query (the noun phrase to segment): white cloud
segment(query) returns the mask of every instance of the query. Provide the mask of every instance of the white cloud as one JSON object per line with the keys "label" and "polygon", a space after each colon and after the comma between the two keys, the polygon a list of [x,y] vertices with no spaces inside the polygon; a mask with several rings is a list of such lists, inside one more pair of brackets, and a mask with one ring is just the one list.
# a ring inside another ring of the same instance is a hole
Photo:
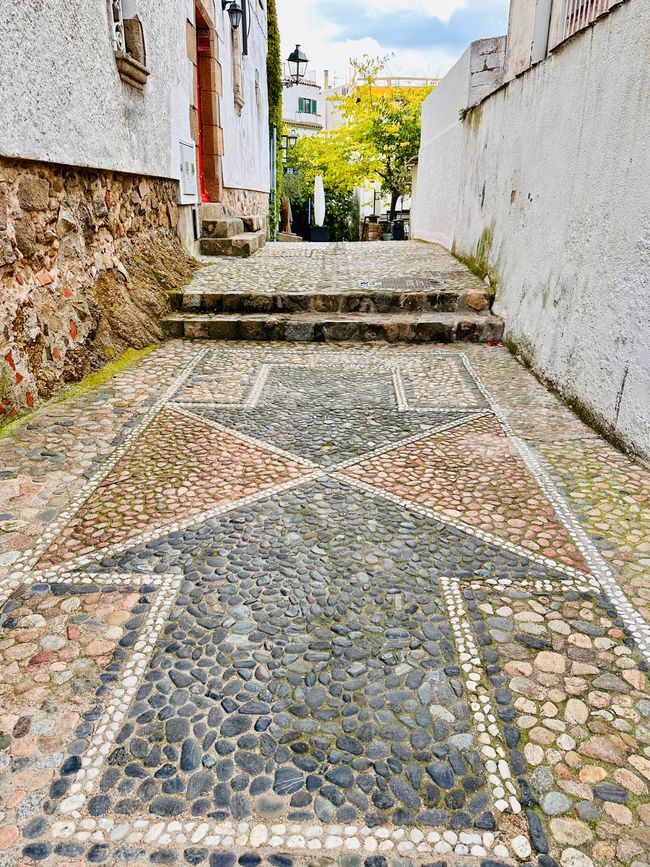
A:
{"label": "white cloud", "polygon": [[466,8],[467,0],[357,0],[357,4],[373,12],[383,14],[415,14],[439,19],[446,23],[456,11]]}
{"label": "white cloud", "polygon": [[[300,43],[310,59],[310,68],[316,72],[318,82],[322,81],[323,71],[327,69],[337,76],[337,83],[342,83],[348,76],[350,58],[357,58],[367,54],[371,56],[383,56],[391,52],[390,46],[383,45],[371,37],[354,40],[340,39],[341,29],[336,23],[323,17],[323,4],[313,0],[278,0],[279,27],[282,39],[282,55],[284,61],[296,43]],[[458,58],[458,54],[444,49],[430,50],[400,50],[390,63],[390,72],[395,75],[435,76],[444,75]],[[440,17],[464,6],[467,0],[351,0],[377,12],[418,12]]]}

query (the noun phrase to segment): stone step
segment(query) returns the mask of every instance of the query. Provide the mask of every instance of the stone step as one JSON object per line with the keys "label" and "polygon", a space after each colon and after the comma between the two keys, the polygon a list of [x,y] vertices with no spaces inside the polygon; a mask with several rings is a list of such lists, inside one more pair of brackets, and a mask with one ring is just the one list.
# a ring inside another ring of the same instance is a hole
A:
{"label": "stone step", "polygon": [[228,238],[202,237],[200,242],[201,254],[208,255],[247,258],[263,247],[266,241],[266,233],[262,231],[241,233]]}
{"label": "stone step", "polygon": [[266,231],[266,217],[262,215],[253,214],[255,215],[245,215],[241,217],[244,227],[247,232],[251,232]]}
{"label": "stone step", "polygon": [[480,289],[470,290],[439,289],[415,292],[411,291],[362,289],[357,288],[349,291],[301,291],[281,292],[209,290],[198,292],[174,292],[170,294],[173,309],[180,312],[207,313],[298,313],[302,312],[355,313],[442,312],[476,313],[489,308],[490,294]]}
{"label": "stone step", "polygon": [[375,313],[311,313],[289,314],[206,314],[176,313],[164,318],[162,324],[168,337],[197,339],[322,342],[327,341],[377,341],[419,343],[447,343],[461,341],[480,343],[501,339],[504,328],[503,320],[490,314],[422,313],[381,314]]}
{"label": "stone step", "polygon": [[202,220],[201,226],[202,238],[215,238],[219,239],[230,238],[243,234],[245,231],[244,221],[240,218],[227,216],[223,216],[216,220]]}

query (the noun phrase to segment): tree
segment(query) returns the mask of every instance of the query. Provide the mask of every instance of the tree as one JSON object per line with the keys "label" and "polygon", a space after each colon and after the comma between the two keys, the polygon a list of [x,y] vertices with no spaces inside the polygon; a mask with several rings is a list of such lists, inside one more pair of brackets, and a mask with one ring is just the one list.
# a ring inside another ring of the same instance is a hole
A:
{"label": "tree", "polygon": [[304,175],[307,183],[313,182],[314,175],[323,174],[326,188],[348,193],[355,187],[367,182],[379,181],[383,189],[391,195],[391,208],[390,219],[394,219],[398,198],[410,193],[411,177],[408,163],[419,152],[421,127],[421,107],[432,88],[423,87],[403,88],[379,82],[380,74],[385,71],[388,58],[372,58],[365,56],[361,61],[351,61],[354,72],[354,84],[346,95],[335,99],[344,122],[340,129],[301,139],[296,149],[295,164]]}
{"label": "tree", "polygon": [[[329,187],[325,184],[326,194],[326,208],[325,225],[329,232],[330,241],[359,241],[359,202],[355,193],[340,187]],[[307,238],[309,232],[308,211],[308,202],[313,193],[313,178],[307,182],[304,172],[286,173],[284,180],[284,190],[291,203],[293,215],[293,230]]]}

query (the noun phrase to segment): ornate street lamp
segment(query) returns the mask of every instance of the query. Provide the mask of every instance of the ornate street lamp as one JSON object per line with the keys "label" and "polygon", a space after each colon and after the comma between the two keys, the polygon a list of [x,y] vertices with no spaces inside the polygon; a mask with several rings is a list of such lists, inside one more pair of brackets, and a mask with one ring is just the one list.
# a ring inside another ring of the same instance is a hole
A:
{"label": "ornate street lamp", "polygon": [[237,30],[241,25],[243,14],[243,9],[237,0],[222,0],[222,8],[225,12],[227,10],[229,15],[232,29]]}
{"label": "ornate street lamp", "polygon": [[284,85],[288,87],[296,85],[302,81],[306,74],[309,61],[306,55],[301,49],[301,45],[297,44],[294,50],[289,56],[287,60],[289,66],[290,76],[289,80],[284,82]]}

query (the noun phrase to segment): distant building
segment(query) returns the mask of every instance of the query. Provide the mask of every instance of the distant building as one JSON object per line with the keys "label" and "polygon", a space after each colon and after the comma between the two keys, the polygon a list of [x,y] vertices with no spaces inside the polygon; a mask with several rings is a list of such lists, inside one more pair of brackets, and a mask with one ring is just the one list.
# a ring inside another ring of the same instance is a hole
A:
{"label": "distant building", "polygon": [[[346,83],[339,85],[330,82],[330,73],[326,70],[324,75],[323,96],[325,103],[325,129],[330,130],[337,129],[344,123],[344,119],[336,103],[336,99],[347,96],[355,91],[357,87],[363,86],[364,82],[353,76]],[[434,87],[440,82],[438,78],[409,76],[382,76],[377,78],[373,84],[373,92],[380,96],[385,95],[395,89],[414,90],[422,87],[427,88]]]}
{"label": "distant building", "polygon": [[[283,88],[283,103],[282,110],[283,124],[299,136],[309,136],[317,134],[325,128],[324,119],[325,98],[313,71],[309,70],[299,84]],[[288,79],[289,75],[287,70],[284,77]]]}

